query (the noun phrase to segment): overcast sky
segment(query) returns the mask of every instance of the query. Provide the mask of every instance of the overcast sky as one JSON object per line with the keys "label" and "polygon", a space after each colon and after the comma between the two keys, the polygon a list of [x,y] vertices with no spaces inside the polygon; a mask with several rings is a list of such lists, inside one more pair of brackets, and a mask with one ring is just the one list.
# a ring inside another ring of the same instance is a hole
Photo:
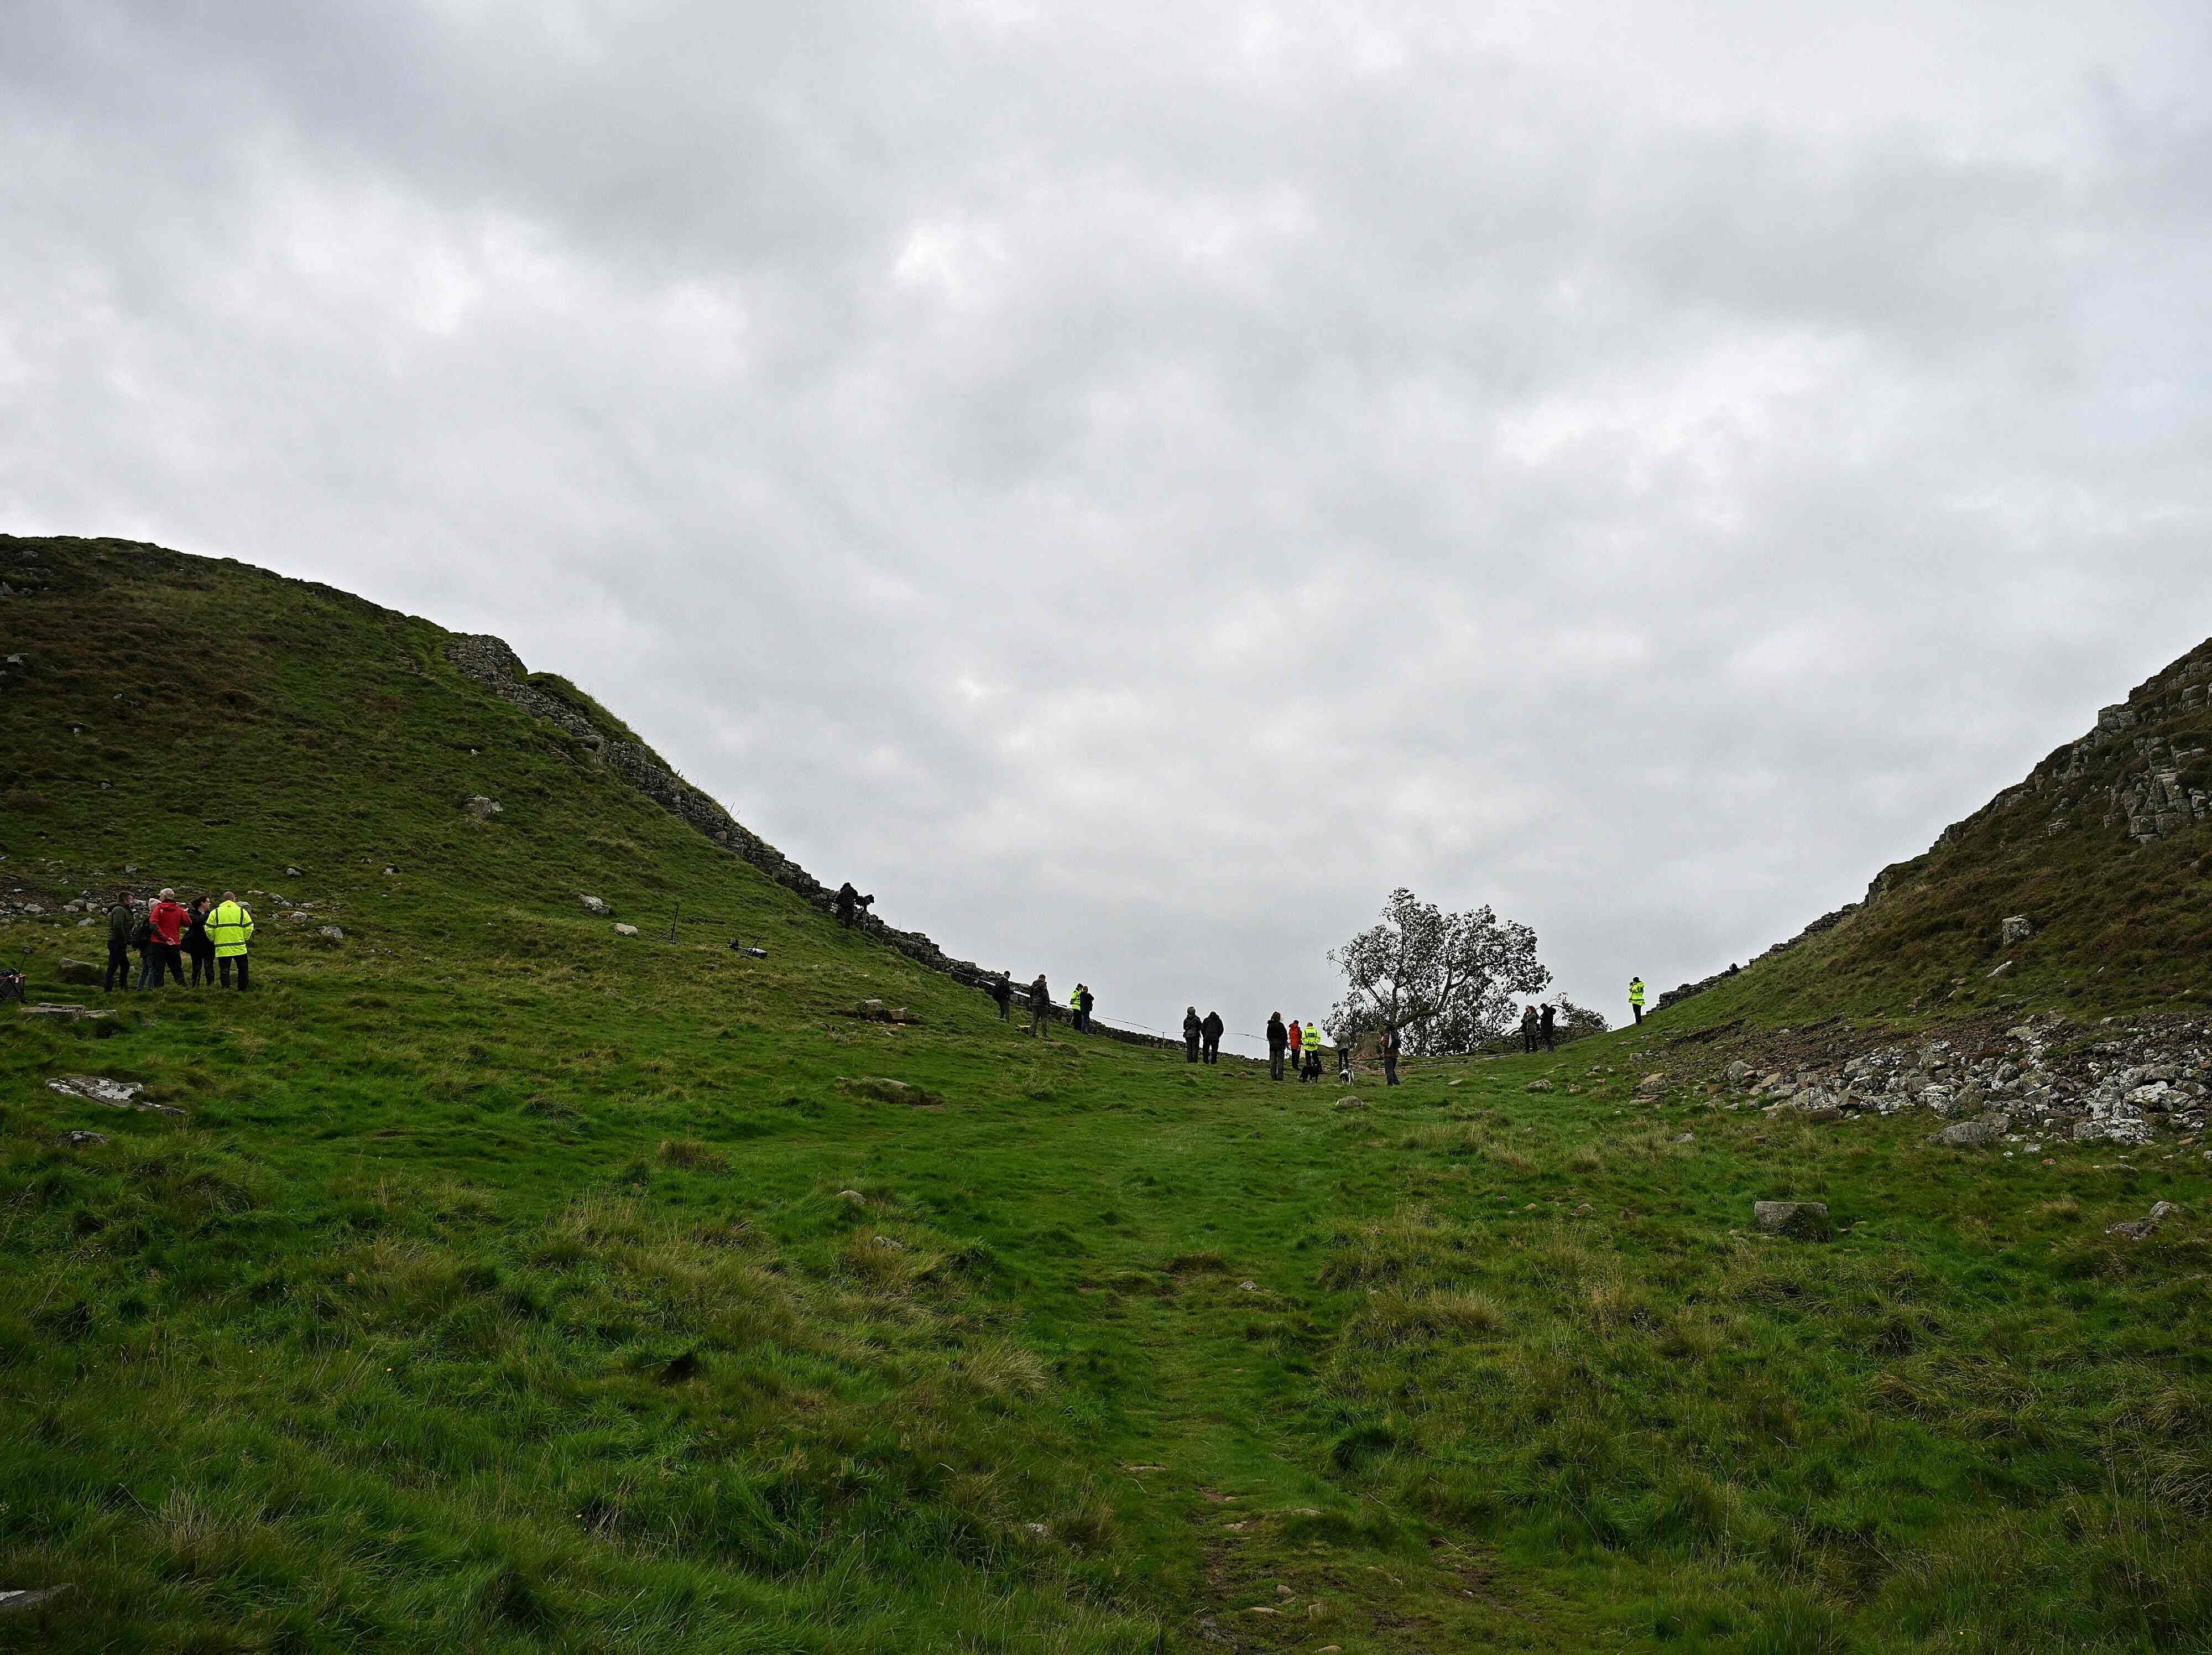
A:
{"label": "overcast sky", "polygon": [[1095,986],[1103,1015],[1168,1027],[1192,1000],[1252,1031],[1271,1010],[1320,1016],[1337,993],[1323,957],[1398,885],[1533,923],[1565,991],[1619,1019],[1632,970],[1662,988],[1758,952],[1928,843],[2211,629],[2212,9],[2198,0],[1545,1],[1545,4],[601,3],[119,3],[0,5],[0,528],[138,537],[325,581],[460,630],[491,631],[593,691],[748,824],[831,885],[848,876],[954,953]]}

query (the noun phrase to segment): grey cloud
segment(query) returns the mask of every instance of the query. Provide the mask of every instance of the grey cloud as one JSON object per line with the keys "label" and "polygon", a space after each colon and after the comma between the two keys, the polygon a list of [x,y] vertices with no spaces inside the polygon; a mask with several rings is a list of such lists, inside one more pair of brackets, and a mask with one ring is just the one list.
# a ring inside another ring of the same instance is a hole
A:
{"label": "grey cloud", "polygon": [[1811,28],[1765,6],[1328,7],[155,6],[88,3],[1,24],[0,507],[12,527],[137,533],[326,579],[453,624],[493,630],[590,685],[771,840],[962,952],[1092,981],[1110,1011],[1155,1024],[1215,998],[1237,1027],[1327,1005],[1323,952],[1401,882],[1534,922],[1569,991],[1611,1010],[1629,970],[1672,983],[1783,936],[2020,774],[2106,700],[2202,636],[2207,178],[2203,19],[2183,4],[2055,10],[2031,30],[1999,5],[1865,7]]}

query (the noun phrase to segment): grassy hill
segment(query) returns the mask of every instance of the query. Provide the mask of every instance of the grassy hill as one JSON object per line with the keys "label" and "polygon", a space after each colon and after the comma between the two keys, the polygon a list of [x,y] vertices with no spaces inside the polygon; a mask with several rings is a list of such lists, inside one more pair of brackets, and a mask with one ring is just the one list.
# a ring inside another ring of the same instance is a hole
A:
{"label": "grassy hill", "polygon": [[[1113,1651],[1957,1651],[2201,1649],[2212,1643],[2212,1251],[2197,1148],[1931,1151],[1924,1118],[1867,1118],[1844,1130],[1728,1110],[1680,1074],[1657,1024],[1534,1059],[1409,1065],[1407,1086],[1303,1087],[1096,1038],[1024,1039],[975,990],[855,933],[453,665],[440,628],[252,569],[114,542],[0,541],[6,625],[0,950],[29,949],[36,995],[114,1008],[111,1020],[0,1019],[0,1588],[72,1588],[0,1618],[0,1646],[47,1650]],[[55,961],[101,952],[65,904],[131,884],[256,891],[256,992],[57,993]],[[1824,1199],[1838,1227],[1826,1244],[1759,1235],[1754,1200]],[[127,1080],[179,1115],[112,1110],[51,1090],[66,1074]],[[2185,1208],[2148,1243],[2105,1233],[2163,1197]],[[911,1007],[910,1025],[844,1016],[865,995]],[[579,892],[605,897],[639,937],[584,912]]]}
{"label": "grassy hill", "polygon": [[[1862,903],[1826,918],[1735,977],[1712,980],[1680,1004],[1680,1024],[1706,1024],[1741,1018],[1777,1024],[1832,1016],[1907,1018],[2041,1005],[2085,1015],[2202,1006],[2212,999],[2212,640],[2207,642],[2103,711],[2089,733],[2057,749],[2021,783],[1947,831],[1926,855],[1882,871]],[[2014,916],[2030,922],[2027,938],[2008,941],[2003,922]]]}

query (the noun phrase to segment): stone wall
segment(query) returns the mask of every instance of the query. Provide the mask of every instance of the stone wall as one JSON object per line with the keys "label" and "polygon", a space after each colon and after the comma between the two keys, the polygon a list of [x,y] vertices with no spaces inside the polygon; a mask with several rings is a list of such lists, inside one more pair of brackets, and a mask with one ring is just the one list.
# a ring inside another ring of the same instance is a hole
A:
{"label": "stone wall", "polygon": [[[445,648],[447,659],[462,674],[510,703],[563,731],[585,750],[589,762],[607,770],[710,839],[743,859],[819,910],[835,913],[835,891],[745,828],[704,792],[681,778],[653,749],[602,732],[581,710],[559,695],[531,682],[521,660],[502,640],[487,634],[452,637]],[[924,934],[899,930],[866,913],[858,922],[868,935],[909,959],[975,988],[987,988],[997,973],[946,954]],[[1180,1042],[1097,1024],[1097,1035],[1128,1044],[1180,1050]],[[1067,1008],[1055,1005],[1050,1015],[1065,1023]],[[1017,997],[1025,1008],[1027,995],[1018,986]]]}

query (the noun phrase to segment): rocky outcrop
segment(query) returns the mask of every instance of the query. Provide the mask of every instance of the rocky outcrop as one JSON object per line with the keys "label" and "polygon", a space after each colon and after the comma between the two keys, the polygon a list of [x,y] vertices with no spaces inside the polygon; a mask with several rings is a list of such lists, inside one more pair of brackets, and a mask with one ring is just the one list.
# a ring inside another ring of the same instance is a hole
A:
{"label": "rocky outcrop", "polygon": [[2119,1031],[2101,1025],[2094,1032],[2055,1019],[2014,1025],[2001,1032],[1871,1045],[1843,1060],[1768,1072],[1756,1081],[1741,1059],[1723,1071],[1724,1085],[1747,1094],[1729,1108],[1762,1104],[1770,1114],[1833,1120],[1860,1113],[1888,1116],[1920,1109],[1954,1123],[1934,1134],[1931,1143],[1960,1149],[2010,1142],[2039,1151],[2048,1140],[2138,1147],[2163,1132],[2198,1135],[2212,1112],[2212,1027],[2185,1019]]}

